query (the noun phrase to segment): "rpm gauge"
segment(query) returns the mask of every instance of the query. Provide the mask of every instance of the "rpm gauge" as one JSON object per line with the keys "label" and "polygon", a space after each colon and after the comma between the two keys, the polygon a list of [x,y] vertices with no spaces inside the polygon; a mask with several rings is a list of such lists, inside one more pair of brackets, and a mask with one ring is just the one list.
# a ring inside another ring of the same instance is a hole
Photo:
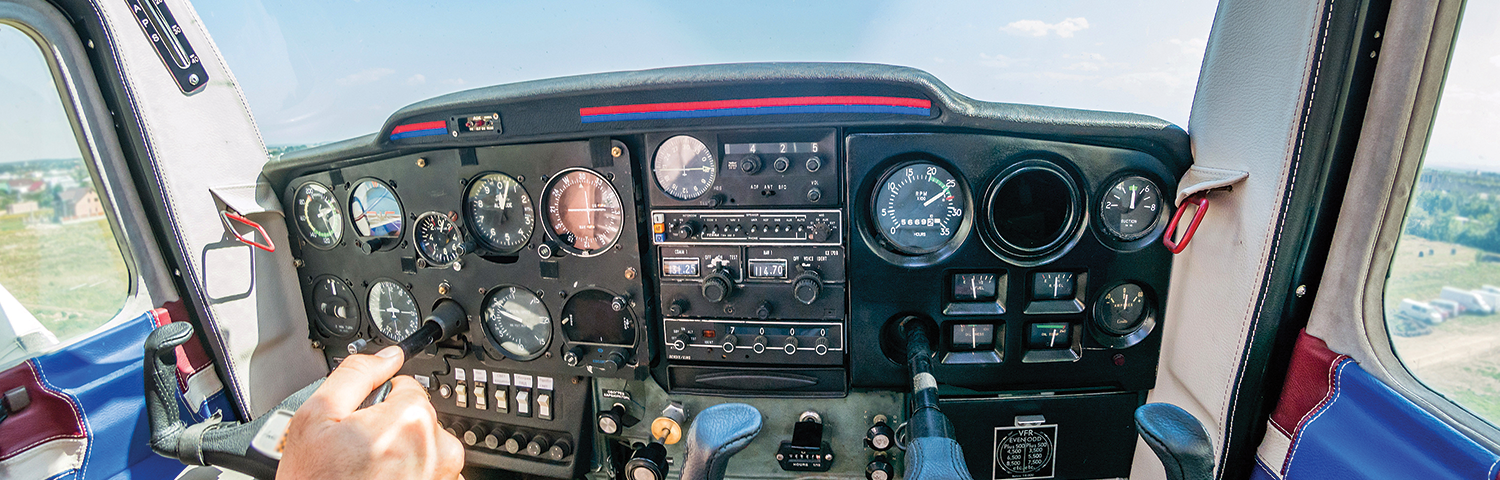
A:
{"label": "rpm gauge", "polygon": [[1162,205],[1158,187],[1148,179],[1138,176],[1130,176],[1118,180],[1105,194],[1100,203],[1100,221],[1110,235],[1118,240],[1127,241],[1139,239],[1147,235],[1157,223]]}
{"label": "rpm gauge", "polygon": [[552,324],[550,314],[539,297],[529,290],[512,285],[494,290],[486,299],[483,314],[483,325],[486,333],[503,354],[517,360],[531,360],[543,353],[550,341],[552,334]]}
{"label": "rpm gauge", "polygon": [[464,211],[472,230],[476,233],[481,244],[497,253],[506,254],[514,253],[523,249],[532,236],[535,212],[528,193],[516,179],[503,173],[490,173],[477,178],[471,183],[467,192]]}
{"label": "rpm gauge", "polygon": [[887,172],[872,199],[873,220],[880,237],[889,248],[906,255],[920,255],[938,251],[952,239],[965,215],[962,192],[954,175],[946,169],[931,162],[916,162],[902,165]]}
{"label": "rpm gauge", "polygon": [[473,248],[462,231],[449,215],[437,212],[428,212],[417,218],[414,229],[414,237],[418,255],[429,265],[435,267],[444,267],[455,264],[461,256]]}
{"label": "rpm gauge", "polygon": [[407,290],[395,282],[383,279],[372,286],[367,299],[369,313],[377,329],[388,338],[398,342],[405,339],[417,330],[421,323],[420,313],[415,301]]}
{"label": "rpm gauge", "polygon": [[617,242],[624,222],[624,213],[620,197],[612,185],[595,171],[579,168],[560,171],[548,184],[544,192],[544,202],[547,208],[546,227],[550,235],[563,244],[563,248],[573,254],[585,257],[601,254]]}
{"label": "rpm gauge", "polygon": [[316,182],[310,182],[299,187],[294,195],[295,208],[294,216],[300,232],[306,243],[320,249],[330,248],[341,242],[343,230],[343,215],[336,199],[328,188]]}
{"label": "rpm gauge", "polygon": [[691,200],[703,196],[715,182],[718,166],[712,152],[702,141],[687,135],[678,135],[670,138],[661,144],[656,153],[653,164],[653,173],[660,188],[671,197],[681,200]]}

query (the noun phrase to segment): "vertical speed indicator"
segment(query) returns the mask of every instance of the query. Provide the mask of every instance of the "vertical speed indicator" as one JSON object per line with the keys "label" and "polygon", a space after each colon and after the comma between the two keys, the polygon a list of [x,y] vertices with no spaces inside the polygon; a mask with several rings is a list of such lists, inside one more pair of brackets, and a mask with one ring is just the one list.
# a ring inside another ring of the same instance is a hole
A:
{"label": "vertical speed indicator", "polygon": [[888,249],[907,255],[921,255],[937,251],[951,241],[965,215],[963,192],[954,175],[945,168],[930,162],[916,162],[897,166],[886,173],[874,194],[872,201],[873,222],[880,238]]}

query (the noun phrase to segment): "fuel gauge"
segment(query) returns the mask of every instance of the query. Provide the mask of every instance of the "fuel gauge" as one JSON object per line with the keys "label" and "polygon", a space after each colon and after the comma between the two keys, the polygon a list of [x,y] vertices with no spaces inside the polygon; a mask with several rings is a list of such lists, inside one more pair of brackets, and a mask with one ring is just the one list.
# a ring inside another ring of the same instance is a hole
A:
{"label": "fuel gauge", "polygon": [[954,301],[965,302],[994,301],[997,297],[997,278],[995,274],[989,273],[959,273],[952,276],[953,295]]}

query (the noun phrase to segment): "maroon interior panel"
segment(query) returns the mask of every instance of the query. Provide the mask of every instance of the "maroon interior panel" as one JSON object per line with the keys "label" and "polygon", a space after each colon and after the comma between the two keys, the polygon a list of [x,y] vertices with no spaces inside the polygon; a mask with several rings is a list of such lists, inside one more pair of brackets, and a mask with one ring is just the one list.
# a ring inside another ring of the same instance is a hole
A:
{"label": "maroon interior panel", "polygon": [[1304,329],[1299,334],[1290,363],[1284,388],[1277,406],[1271,417],[1271,424],[1290,437],[1308,414],[1326,399],[1332,391],[1334,368],[1340,358],[1344,356],[1331,351],[1323,340],[1310,335]]}
{"label": "maroon interior panel", "polygon": [[69,398],[44,387],[31,360],[0,373],[0,393],[8,392],[19,387],[26,387],[31,403],[20,411],[11,413],[0,425],[0,460],[7,459],[50,440],[62,438],[85,438],[85,430],[76,409]]}

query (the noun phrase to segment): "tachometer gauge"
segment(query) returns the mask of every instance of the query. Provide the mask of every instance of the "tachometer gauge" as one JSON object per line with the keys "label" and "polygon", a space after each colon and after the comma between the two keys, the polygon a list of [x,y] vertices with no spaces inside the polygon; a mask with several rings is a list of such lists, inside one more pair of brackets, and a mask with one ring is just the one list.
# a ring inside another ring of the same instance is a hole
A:
{"label": "tachometer gauge", "polygon": [[374,239],[395,239],[401,237],[403,225],[403,213],[402,208],[393,191],[389,186],[378,180],[366,179],[360,181],[353,189],[350,199],[350,209],[355,230],[360,236],[371,238],[372,247],[379,248],[383,242],[375,242]]}
{"label": "tachometer gauge", "polygon": [[1110,235],[1118,240],[1127,241],[1139,239],[1150,233],[1159,218],[1162,204],[1158,189],[1154,183],[1140,176],[1129,176],[1119,180],[1104,194],[1100,204],[1100,221]]}
{"label": "tachometer gauge", "polygon": [[916,162],[902,165],[887,172],[875,192],[872,207],[876,230],[889,249],[908,255],[919,255],[938,251],[952,239],[965,215],[962,191],[954,175],[945,168],[929,162]]}
{"label": "tachometer gauge", "polygon": [[367,301],[367,307],[373,322],[379,331],[389,339],[400,342],[417,330],[422,322],[419,310],[414,299],[406,289],[391,280],[382,280],[371,286]]}
{"label": "tachometer gauge", "polygon": [[680,135],[669,138],[658,147],[653,164],[653,173],[660,188],[671,197],[681,200],[690,200],[698,198],[708,192],[716,178],[718,166],[712,151],[701,141],[689,135]]}
{"label": "tachometer gauge", "polygon": [[462,255],[470,251],[472,247],[463,232],[448,214],[436,212],[428,212],[417,218],[415,226],[414,235],[418,255],[432,267],[443,267],[455,264]]}
{"label": "tachometer gauge", "polygon": [[307,244],[319,249],[326,249],[337,245],[342,238],[343,228],[343,215],[336,199],[328,188],[318,183],[310,182],[299,187],[294,195],[294,217],[303,238]]}
{"label": "tachometer gauge", "polygon": [[550,314],[539,297],[529,290],[512,285],[493,290],[486,299],[482,315],[484,329],[494,343],[504,355],[519,360],[531,360],[542,354],[549,343],[552,335],[552,324]]}
{"label": "tachometer gauge", "polygon": [[[636,321],[626,301],[602,290],[591,289],[578,292],[570,297],[563,309],[561,318],[562,330],[570,341],[595,344],[601,344],[630,347],[634,345],[636,332]],[[620,303],[620,308],[615,308],[616,303]]]}
{"label": "tachometer gauge", "polygon": [[515,253],[525,247],[532,235],[534,223],[534,209],[528,193],[517,180],[503,173],[488,173],[471,182],[466,197],[464,211],[471,228],[485,247],[501,254]]}
{"label": "tachometer gauge", "polygon": [[330,276],[325,276],[318,279],[312,290],[312,305],[317,326],[333,337],[345,337],[355,332],[358,327],[359,309],[352,290],[340,279]]}
{"label": "tachometer gauge", "polygon": [[595,171],[579,168],[561,171],[550,181],[545,189],[543,201],[547,209],[547,229],[554,238],[563,244],[563,248],[573,254],[585,257],[599,255],[616,243],[623,227],[624,215],[620,197],[612,185]]}

